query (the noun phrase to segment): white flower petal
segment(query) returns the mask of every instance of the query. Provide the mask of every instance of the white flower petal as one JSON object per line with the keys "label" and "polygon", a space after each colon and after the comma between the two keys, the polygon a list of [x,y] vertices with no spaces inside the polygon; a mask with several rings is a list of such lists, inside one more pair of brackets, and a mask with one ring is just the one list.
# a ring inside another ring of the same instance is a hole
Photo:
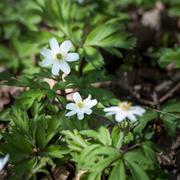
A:
{"label": "white flower petal", "polygon": [[116,113],[115,116],[115,120],[118,122],[120,122],[126,118],[126,113]]}
{"label": "white flower petal", "polygon": [[73,111],[75,110],[71,111],[67,113],[66,114],[65,116],[69,117],[74,115],[78,112],[77,111]]}
{"label": "white flower petal", "polygon": [[0,159],[0,171],[2,171],[2,170],[5,166],[9,159],[9,155],[8,153],[5,157]]}
{"label": "white flower petal", "polygon": [[77,53],[69,53],[65,56],[65,60],[69,62],[77,61],[79,58],[79,54]]}
{"label": "white flower petal", "polygon": [[136,121],[137,120],[135,116],[136,115],[131,114],[133,113],[128,113],[127,116],[127,118],[131,120],[132,121]]}
{"label": "white flower petal", "polygon": [[88,107],[92,108],[94,106],[97,104],[97,100],[96,99],[92,99],[94,100],[89,101],[89,103]]}
{"label": "white flower petal", "polygon": [[60,52],[64,54],[68,53],[69,49],[70,50],[72,46],[72,44],[70,40],[67,40],[63,42],[60,46]]}
{"label": "white flower petal", "polygon": [[44,48],[46,49],[41,50],[40,54],[49,59],[53,58],[54,56],[54,54],[52,50],[48,49]]}
{"label": "white flower petal", "polygon": [[145,110],[146,109],[144,109],[139,106],[132,106],[128,109],[127,110],[123,108],[116,106],[111,106],[113,107],[105,108],[104,107],[104,111],[107,112],[106,115],[115,115],[115,120],[119,122],[126,118],[130,119],[131,121],[135,121],[137,120],[136,115],[142,116],[144,114]]}
{"label": "white flower petal", "polygon": [[41,63],[40,61],[40,66],[45,67],[46,67],[53,64],[53,61],[50,59],[44,59]]}
{"label": "white flower petal", "polygon": [[58,41],[57,42],[56,38],[53,38],[49,39],[49,42],[51,49],[54,53],[58,53],[60,49]]}
{"label": "white flower petal", "polygon": [[80,112],[78,112],[77,117],[80,121],[81,120],[84,118],[84,114]]}
{"label": "white flower petal", "polygon": [[144,114],[146,110],[143,108],[139,106],[134,106],[130,109],[141,112],[143,114]]}
{"label": "white flower petal", "polygon": [[66,109],[71,110],[73,110],[77,108],[76,104],[74,103],[70,103],[66,105]]}
{"label": "white flower petal", "polygon": [[53,75],[57,76],[59,73],[60,69],[60,65],[58,63],[54,63],[52,67],[52,71],[51,71]]}
{"label": "white flower petal", "polygon": [[62,71],[66,74],[69,74],[70,72],[70,67],[68,63],[64,61],[62,61],[61,63],[60,61],[60,66],[59,66]]}
{"label": "white flower petal", "polygon": [[92,113],[92,110],[88,108],[86,110],[85,108],[85,113],[89,115]]}
{"label": "white flower petal", "polygon": [[76,91],[73,95],[73,99],[76,103],[80,101],[82,101],[82,99],[79,93],[77,92]]}
{"label": "white flower petal", "polygon": [[110,111],[114,112],[117,112],[121,110],[120,108],[116,106],[111,106],[113,107],[104,108],[104,111],[107,112],[112,112]]}
{"label": "white flower petal", "polygon": [[106,113],[106,116],[109,116],[117,114],[117,112],[110,112]]}
{"label": "white flower petal", "polygon": [[97,104],[97,100],[95,99],[91,100],[91,95],[89,95],[88,98],[85,99],[84,102],[87,107],[91,108]]}
{"label": "white flower petal", "polygon": [[136,110],[130,110],[131,113],[137,115],[142,116],[143,114],[143,112]]}
{"label": "white flower petal", "polygon": [[90,100],[91,102],[91,95],[87,95],[89,96],[84,100],[84,103],[88,104],[89,102]]}

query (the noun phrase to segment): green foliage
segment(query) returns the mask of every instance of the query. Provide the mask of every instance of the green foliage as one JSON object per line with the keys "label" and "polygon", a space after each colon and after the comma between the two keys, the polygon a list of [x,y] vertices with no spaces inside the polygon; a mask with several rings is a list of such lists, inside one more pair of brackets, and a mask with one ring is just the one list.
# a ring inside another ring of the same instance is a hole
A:
{"label": "green foliage", "polygon": [[[128,179],[129,175],[127,172],[130,171],[134,179],[150,179],[145,170],[153,168],[153,161],[146,156],[140,149],[124,150],[123,137],[123,133],[119,128],[115,127],[110,135],[108,128],[101,126],[98,131],[90,130],[84,130],[79,132],[76,130],[72,131],[74,132],[68,131],[61,132],[65,135],[66,141],[70,150],[71,155],[73,159],[76,163],[78,168],[78,171],[83,170],[86,172],[85,177],[90,180],[96,179],[100,179],[106,171],[110,174],[108,179],[116,179],[120,178],[124,179]],[[150,156],[154,156],[153,151],[150,146],[147,147],[152,150]]]}
{"label": "green foliage", "polygon": [[168,65],[169,64],[174,64],[176,68],[180,68],[180,60],[179,62],[180,56],[180,48],[175,48],[177,49],[164,49],[161,54],[161,56],[159,60],[159,62],[162,68],[163,67],[164,67]]}
{"label": "green foliage", "polygon": [[22,179],[23,177],[28,179],[39,172],[49,173],[45,168],[48,164],[52,166],[54,164],[52,159],[59,159],[63,160],[64,155],[68,153],[68,150],[65,150],[63,146],[60,145],[59,138],[58,133],[59,135],[59,130],[61,126],[61,122],[59,119],[63,118],[64,114],[62,113],[53,117],[42,115],[31,118],[28,115],[26,111],[22,111],[21,109],[17,109],[14,107],[10,115],[12,125],[10,131],[3,133],[4,144],[1,146],[3,152],[10,154],[11,162],[14,166],[12,169],[12,173],[16,173],[14,177]]}
{"label": "green foliage", "polygon": [[171,136],[175,138],[176,134],[176,132],[178,128],[180,125],[179,121],[180,119],[180,112],[179,108],[180,106],[180,102],[178,101],[172,101],[168,102],[162,109],[162,113],[163,112],[160,116],[160,117],[162,120],[168,132]]}
{"label": "green foliage", "polygon": [[[106,71],[106,66],[119,60],[122,66],[137,67],[133,65],[140,62],[128,62],[129,58],[134,60],[136,43],[137,39],[130,32],[131,26],[130,22],[131,18],[130,13],[136,19],[139,14],[133,11],[135,7],[143,11],[153,8],[156,4],[156,0],[123,0],[119,1],[99,0],[95,1],[87,0],[80,2],[76,0],[18,0],[14,1],[1,0],[0,7],[0,85],[23,88],[16,94],[8,93],[10,101],[0,114],[0,153],[10,155],[9,165],[3,172],[8,169],[8,179],[39,179],[39,177],[51,174],[51,170],[64,166],[75,162],[76,176],[81,175],[80,179],[91,180],[99,180],[103,179],[114,180],[123,180],[132,179],[137,180],[166,179],[165,172],[161,168],[157,159],[157,152],[161,152],[155,143],[154,139],[157,135],[157,129],[153,128],[156,124],[160,125],[160,130],[165,130],[172,138],[176,139],[176,134],[180,127],[180,102],[176,100],[171,100],[158,109],[149,108],[142,116],[137,116],[137,122],[129,121],[115,122],[116,117],[107,117],[104,111],[105,107],[118,105],[121,101],[110,91],[105,86],[116,79]],[[71,65],[71,74],[64,76],[61,72],[56,76],[51,74],[50,67],[44,68],[40,67],[40,63],[43,57],[39,54],[42,49],[47,47],[48,40],[54,36],[60,44],[66,40],[71,40],[73,45],[72,50],[78,53],[80,58],[77,62]],[[172,49],[166,42],[166,34],[162,34],[165,38],[163,47],[152,49],[155,53],[150,52],[148,57],[156,57],[153,67],[159,66],[164,70],[169,64],[178,69],[180,65],[180,49],[174,44]],[[75,92],[79,92],[82,96],[83,100],[90,95],[97,100],[97,105],[90,111],[86,113],[84,119],[80,121],[75,114],[71,117],[67,117],[67,103],[72,100],[71,95]],[[179,17],[179,1],[175,0],[171,2],[167,0],[161,0],[167,7],[167,14],[175,17]],[[143,58],[138,56],[137,60]]]}

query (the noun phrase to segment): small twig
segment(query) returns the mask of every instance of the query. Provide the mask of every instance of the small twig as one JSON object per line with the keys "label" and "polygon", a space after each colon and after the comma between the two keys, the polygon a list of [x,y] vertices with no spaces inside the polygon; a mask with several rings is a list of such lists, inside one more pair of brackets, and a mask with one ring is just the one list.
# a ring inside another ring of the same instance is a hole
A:
{"label": "small twig", "polygon": [[153,101],[151,100],[144,99],[136,96],[135,97],[140,103],[153,106],[155,105]]}
{"label": "small twig", "polygon": [[129,147],[128,146],[128,151],[136,148],[140,146],[140,144],[135,144],[133,145]]}
{"label": "small twig", "polygon": [[154,91],[152,95],[152,100],[153,98],[154,105],[156,105],[157,109],[160,109],[160,106],[158,96],[156,92]]}
{"label": "small twig", "polygon": [[68,95],[79,91],[77,90],[69,92],[66,93],[66,91],[64,95]]}
{"label": "small twig", "polygon": [[163,102],[174,94],[180,87],[180,83],[177,84],[177,85],[168,92],[158,100],[160,101],[158,102],[162,103]]}

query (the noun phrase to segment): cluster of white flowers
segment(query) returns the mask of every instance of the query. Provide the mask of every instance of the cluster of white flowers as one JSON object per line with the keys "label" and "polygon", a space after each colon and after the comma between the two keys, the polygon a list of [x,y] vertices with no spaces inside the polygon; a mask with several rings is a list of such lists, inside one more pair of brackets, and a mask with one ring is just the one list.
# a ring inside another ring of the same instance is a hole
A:
{"label": "cluster of white flowers", "polygon": [[[45,59],[41,62],[42,67],[52,66],[52,74],[54,75],[58,75],[60,70],[64,72],[65,74],[69,74],[71,70],[69,64],[66,62],[71,62],[76,61],[80,58],[78,53],[67,53],[71,50],[72,44],[70,40],[68,40],[64,41],[60,46],[58,42],[55,38],[51,38],[49,41],[50,47],[51,49],[44,48],[41,52]],[[118,123],[125,119],[128,119],[132,121],[136,121],[136,116],[142,116],[146,110],[139,106],[132,106],[132,104],[127,102],[123,102],[118,105],[119,106],[114,106],[106,108],[104,108],[104,110],[107,114],[105,115],[115,115],[115,119]],[[84,118],[84,114],[90,115],[92,112],[91,108],[97,104],[97,100],[95,99],[91,99],[91,95],[90,95],[85,99],[83,100],[79,93],[77,92],[73,94],[73,99],[75,103],[70,103],[66,105],[66,110],[70,110],[65,116],[70,117],[76,114],[78,119],[81,120]]]}
{"label": "cluster of white flowers", "polygon": [[0,159],[0,172],[1,172],[7,163],[9,159],[9,155],[7,154],[5,157],[1,158]]}
{"label": "cluster of white flowers", "polygon": [[[145,109],[139,106],[132,106],[132,104],[128,102],[122,102],[117,106],[113,106],[106,108],[104,108],[104,112],[105,111],[107,116],[111,115],[115,115],[115,120],[118,122],[120,122],[124,120],[124,119],[128,119],[134,122],[135,121],[137,120],[136,116],[141,116],[145,113]],[[73,99],[75,103],[70,103],[66,105],[66,109],[69,110],[71,110],[65,115],[68,117],[72,116],[76,114],[78,119],[81,120],[84,118],[84,114],[90,115],[92,112],[91,108],[97,104],[97,100],[96,99],[92,99],[91,101],[91,95],[89,95],[84,101],[78,92],[77,94],[77,92],[73,94]]]}

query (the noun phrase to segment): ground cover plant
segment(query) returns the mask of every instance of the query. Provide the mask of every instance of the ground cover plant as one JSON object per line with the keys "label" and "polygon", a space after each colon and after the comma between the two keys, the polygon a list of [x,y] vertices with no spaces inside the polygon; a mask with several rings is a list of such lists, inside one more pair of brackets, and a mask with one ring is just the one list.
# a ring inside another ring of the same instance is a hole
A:
{"label": "ground cover plant", "polygon": [[0,5],[0,116],[0,179],[17,180],[98,180],[155,180],[178,179],[180,175],[180,101],[179,97],[180,83],[180,65],[179,30],[180,2],[176,0],[171,1],[165,0],[158,1],[154,0],[99,0],[95,1],[91,0],[1,0]]}

